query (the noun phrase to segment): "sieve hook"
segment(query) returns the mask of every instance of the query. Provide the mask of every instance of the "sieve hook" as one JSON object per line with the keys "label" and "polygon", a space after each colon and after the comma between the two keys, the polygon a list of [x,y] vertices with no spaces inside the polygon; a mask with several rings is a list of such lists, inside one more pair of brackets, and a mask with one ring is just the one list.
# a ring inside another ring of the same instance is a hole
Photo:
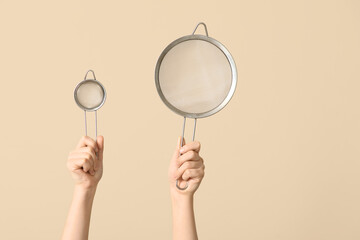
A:
{"label": "sieve hook", "polygon": [[90,69],[90,70],[87,71],[85,76],[84,79],[85,80],[87,80],[87,76],[89,72],[91,72],[94,78],[92,79],[95,80],[96,80],[96,77],[94,71]]}
{"label": "sieve hook", "polygon": [[[181,145],[180,145],[182,148],[183,144],[185,130],[186,118],[187,117],[184,117],[183,128],[182,132]],[[194,121],[194,125],[192,141],[196,140],[195,139],[195,135],[197,122],[197,118],[195,118]],[[178,185],[178,180],[176,180],[176,186],[179,190],[183,190],[182,191],[187,189],[189,185],[189,184],[190,183],[186,182],[186,186],[184,187],[183,188]],[[181,155],[179,152],[179,156]]]}
{"label": "sieve hook", "polygon": [[209,37],[207,27],[205,23],[203,22],[199,22],[201,23],[198,23],[193,32],[192,35],[194,35],[196,31],[199,26],[199,25],[203,25],[205,29],[206,35],[208,37]]}

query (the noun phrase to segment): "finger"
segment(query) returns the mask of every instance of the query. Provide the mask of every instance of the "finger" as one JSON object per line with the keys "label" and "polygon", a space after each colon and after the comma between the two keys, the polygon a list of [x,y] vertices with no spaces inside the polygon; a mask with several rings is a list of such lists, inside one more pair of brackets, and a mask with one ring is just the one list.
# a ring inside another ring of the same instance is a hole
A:
{"label": "finger", "polygon": [[176,178],[178,178],[183,175],[186,170],[190,169],[194,169],[201,168],[203,164],[202,162],[198,161],[187,161],[181,165],[177,170]]}
{"label": "finger", "polygon": [[95,161],[97,157],[93,149],[87,147],[83,147],[83,148],[77,150],[73,152],[69,155],[69,159],[80,158],[84,158],[88,159],[93,162]]}
{"label": "finger", "polygon": [[204,175],[204,170],[201,168],[197,168],[199,169],[187,169],[182,176],[182,179],[186,181],[190,179],[202,179]]}
{"label": "finger", "polygon": [[196,141],[195,141],[193,142],[192,142],[183,146],[180,150],[180,153],[183,154],[189,151],[194,151],[198,153],[200,150],[201,146],[200,142]]}
{"label": "finger", "polygon": [[[182,146],[181,144],[180,142],[181,147],[185,145],[186,145],[186,141],[184,137],[183,139]],[[180,139],[182,138],[181,136]]]}
{"label": "finger", "polygon": [[91,154],[93,160],[95,161],[97,158],[97,156],[94,149],[90,147],[83,147],[79,149],[78,149],[73,153],[76,154],[76,152],[80,152],[78,153],[82,152]]}
{"label": "finger", "polygon": [[77,146],[77,149],[84,147],[91,147],[96,151],[94,152],[98,152],[98,147],[95,141],[91,138],[87,136],[83,136],[80,140]]}
{"label": "finger", "polygon": [[104,144],[104,137],[102,136],[98,136],[97,138],[97,142],[96,142],[99,149],[99,160],[103,160]]}
{"label": "finger", "polygon": [[172,159],[175,160],[179,157],[180,153],[179,150],[180,152],[181,142],[181,137],[178,137],[177,142],[176,148],[173,154],[173,155]]}
{"label": "finger", "polygon": [[68,161],[68,166],[69,170],[73,171],[73,172],[77,170],[81,169],[85,172],[89,172],[89,171],[91,168],[92,167],[90,161],[84,158],[77,158],[75,159],[70,160],[72,161]]}
{"label": "finger", "polygon": [[93,155],[88,152],[75,152],[71,154],[70,154],[68,159],[70,159],[67,161],[71,162],[77,159],[84,159],[85,162],[89,162],[91,170],[92,168],[93,170],[94,162]]}
{"label": "finger", "polygon": [[92,166],[91,171],[95,171],[97,170],[96,166],[97,168],[98,155],[92,147],[84,147],[77,150],[80,152],[90,153],[92,158],[91,159],[93,164],[93,168]]}
{"label": "finger", "polygon": [[99,149],[98,153],[97,157],[98,156],[97,160],[95,164],[95,170],[98,170],[100,166],[101,165],[103,160],[104,144],[104,137],[102,136],[98,136],[97,139],[97,145]]}
{"label": "finger", "polygon": [[190,152],[187,152],[179,157],[177,161],[178,166],[181,166],[184,162],[189,161],[197,161],[202,160],[202,159],[197,152],[193,151],[188,151]]}

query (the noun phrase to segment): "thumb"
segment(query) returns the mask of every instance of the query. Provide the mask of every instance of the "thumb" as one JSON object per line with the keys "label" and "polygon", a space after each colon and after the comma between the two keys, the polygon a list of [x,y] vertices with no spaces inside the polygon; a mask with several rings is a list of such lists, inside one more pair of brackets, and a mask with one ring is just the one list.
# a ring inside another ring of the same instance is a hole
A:
{"label": "thumb", "polygon": [[[173,155],[172,160],[173,161],[175,162],[178,157],[179,157],[180,153],[180,148],[182,147],[181,145],[181,141],[182,137],[178,137],[177,141],[177,145]],[[183,143],[182,144],[186,143],[185,142],[185,139],[183,139]]]}
{"label": "thumb", "polygon": [[96,141],[99,149],[98,156],[100,161],[104,160],[103,159],[104,143],[104,137],[102,136],[98,136]]}

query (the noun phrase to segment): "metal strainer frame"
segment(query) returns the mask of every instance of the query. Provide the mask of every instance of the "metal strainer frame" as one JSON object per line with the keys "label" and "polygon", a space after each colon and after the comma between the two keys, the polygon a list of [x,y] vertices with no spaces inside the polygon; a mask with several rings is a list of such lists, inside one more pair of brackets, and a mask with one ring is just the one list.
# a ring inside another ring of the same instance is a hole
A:
{"label": "metal strainer frame", "polygon": [[[207,27],[205,23],[199,22],[195,28],[192,34],[177,39],[168,45],[163,51],[158,59],[155,70],[155,84],[159,95],[162,100],[169,109],[178,114],[184,117],[184,120],[182,133],[181,146],[183,145],[183,141],[184,137],[185,129],[186,118],[194,118],[193,142],[195,140],[195,136],[197,120],[199,118],[203,118],[208,117],[218,112],[226,106],[231,99],[235,91],[237,82],[237,74],[236,65],[234,60],[232,56],[225,46],[218,41],[213,38],[209,37]],[[159,77],[160,70],[161,64],[164,58],[169,51],[177,45],[186,41],[190,41],[193,40],[199,40],[207,42],[212,44],[218,48],[224,54],[230,65],[232,82],[228,93],[224,100],[220,104],[214,108],[208,111],[200,113],[190,113],[182,111],[173,106],[165,97],[161,89]],[[206,36],[202,35],[196,34],[195,33],[197,29],[200,25],[204,25]],[[184,190],[188,188],[188,181],[185,187],[180,187],[177,179],[176,183],[176,187],[180,190]]]}
{"label": "metal strainer frame", "polygon": [[[84,110],[85,128],[85,134],[87,137],[87,117],[86,112],[89,111],[89,112],[94,111],[95,113],[95,132],[96,138],[94,139],[97,139],[97,110],[101,108],[104,104],[107,96],[105,88],[96,78],[95,74],[93,70],[88,70],[83,80],[79,83],[77,85],[75,88],[74,93],[74,98],[76,103],[80,108]],[[103,93],[103,98],[101,103],[97,106],[93,108],[87,108],[82,105],[78,100],[77,96],[77,92],[80,86],[86,83],[90,83],[88,82],[92,82],[98,85],[102,89]],[[91,72],[93,76],[93,79],[87,79],[89,72]]]}

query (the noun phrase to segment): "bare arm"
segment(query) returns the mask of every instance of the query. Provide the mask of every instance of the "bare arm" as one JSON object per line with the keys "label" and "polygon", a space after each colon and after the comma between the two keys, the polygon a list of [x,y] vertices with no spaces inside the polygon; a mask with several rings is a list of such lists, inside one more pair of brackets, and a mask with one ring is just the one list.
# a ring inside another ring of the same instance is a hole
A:
{"label": "bare arm", "polygon": [[98,136],[97,142],[88,137],[83,137],[74,151],[71,152],[68,159],[67,166],[75,181],[75,185],[73,198],[63,233],[62,240],[87,240],[89,231],[90,221],[92,206],[98,182],[100,181],[103,171],[103,158],[104,140],[102,136]]}
{"label": "bare arm", "polygon": [[90,221],[91,211],[96,189],[90,189],[88,190],[76,187],[75,186],[74,193],[72,203],[69,212],[64,231],[62,238],[64,240],[87,240],[88,236]]}
{"label": "bare arm", "polygon": [[[177,147],[172,158],[169,169],[170,193],[171,193],[173,220],[173,240],[196,240],[198,239],[195,219],[193,202],[194,194],[198,188],[204,176],[204,170],[205,168],[203,160],[199,155],[200,147],[200,142],[192,142],[180,148],[180,142],[181,138],[179,138]],[[182,191],[176,188],[176,180],[180,178],[179,184],[182,188],[186,185],[186,181],[188,181],[188,188]],[[181,152],[182,156],[178,156]]]}

